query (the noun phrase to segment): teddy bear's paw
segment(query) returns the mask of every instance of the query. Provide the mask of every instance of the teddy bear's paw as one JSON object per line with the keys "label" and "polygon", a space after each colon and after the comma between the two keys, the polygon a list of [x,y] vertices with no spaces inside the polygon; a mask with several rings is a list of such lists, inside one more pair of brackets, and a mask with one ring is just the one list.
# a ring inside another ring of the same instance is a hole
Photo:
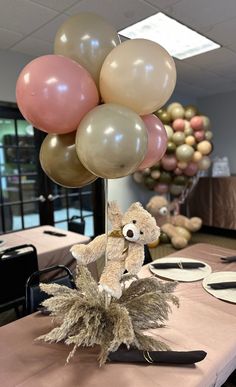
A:
{"label": "teddy bear's paw", "polygon": [[191,223],[191,230],[189,230],[194,232],[197,231],[201,228],[202,224],[202,220],[200,218],[196,217],[193,217],[190,219]]}
{"label": "teddy bear's paw", "polygon": [[110,286],[110,285],[104,283],[100,283],[99,286],[99,291],[103,290],[111,296],[116,298],[118,299],[120,298],[122,294],[122,290],[120,284],[119,284],[115,287]]}
{"label": "teddy bear's paw", "polygon": [[87,254],[87,246],[82,244],[78,244],[71,247],[70,251],[75,259],[80,263],[82,264],[85,263],[85,258]]}
{"label": "teddy bear's paw", "polygon": [[188,243],[188,242],[185,238],[178,236],[174,236],[176,237],[171,238],[171,242],[173,246],[177,249],[181,249],[186,247]]}

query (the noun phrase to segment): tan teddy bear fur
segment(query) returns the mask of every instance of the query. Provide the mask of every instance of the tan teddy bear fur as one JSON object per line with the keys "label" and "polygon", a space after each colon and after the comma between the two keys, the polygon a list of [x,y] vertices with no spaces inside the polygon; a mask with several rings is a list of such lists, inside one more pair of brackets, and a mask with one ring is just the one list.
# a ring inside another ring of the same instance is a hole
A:
{"label": "tan teddy bear fur", "polygon": [[141,268],[144,260],[144,245],[153,242],[158,239],[160,233],[160,229],[157,225],[155,219],[151,216],[149,212],[144,209],[139,202],[132,204],[126,212],[122,214],[116,202],[110,202],[108,208],[108,217],[112,226],[112,230],[108,235],[104,234],[97,237],[87,245],[74,245],[71,249],[72,254],[77,260],[79,264],[86,265],[98,259],[106,253],[107,262],[100,278],[100,286],[111,295],[116,298],[120,298],[122,293],[120,282],[122,275],[126,270],[131,274],[137,274]]}
{"label": "tan teddy bear fur", "polygon": [[186,239],[183,235],[179,235],[176,225],[184,228],[190,232],[196,232],[201,228],[202,224],[202,220],[197,217],[188,218],[182,215],[171,215],[172,204],[169,204],[165,197],[156,195],[151,198],[146,207],[146,208],[150,213],[156,220],[157,224],[161,227],[161,231],[168,235],[170,239],[172,244],[176,249],[180,249],[186,247],[188,243],[188,239]]}

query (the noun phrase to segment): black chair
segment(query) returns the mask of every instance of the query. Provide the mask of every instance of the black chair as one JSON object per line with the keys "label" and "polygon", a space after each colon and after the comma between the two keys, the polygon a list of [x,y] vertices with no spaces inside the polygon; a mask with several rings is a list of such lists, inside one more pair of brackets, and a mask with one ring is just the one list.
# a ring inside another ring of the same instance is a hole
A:
{"label": "black chair", "polygon": [[151,254],[147,245],[144,245],[144,252],[145,256],[143,265],[145,265],[153,261],[152,260]]}
{"label": "black chair", "polygon": [[18,307],[22,305],[24,312],[25,300],[25,288],[26,282],[29,276],[34,272],[38,270],[38,266],[37,251],[33,245],[29,244],[25,244],[12,247],[4,250],[0,252],[0,312],[2,312],[14,308],[18,318],[20,315]]}
{"label": "black chair", "polygon": [[[41,309],[40,304],[45,300],[50,297],[50,296],[41,290],[39,286],[39,282],[50,283],[54,283],[67,286],[72,289],[76,288],[73,276],[70,270],[66,266],[62,265],[55,265],[35,272],[31,274],[26,283],[26,310],[27,314],[33,313]],[[65,275],[58,277],[54,278],[51,280],[44,280],[42,281],[39,279],[47,273],[58,273],[58,269],[60,272],[64,270]]]}
{"label": "black chair", "polygon": [[68,230],[76,233],[83,234],[84,234],[85,228],[85,221],[83,217],[75,216],[73,216],[68,222]]}

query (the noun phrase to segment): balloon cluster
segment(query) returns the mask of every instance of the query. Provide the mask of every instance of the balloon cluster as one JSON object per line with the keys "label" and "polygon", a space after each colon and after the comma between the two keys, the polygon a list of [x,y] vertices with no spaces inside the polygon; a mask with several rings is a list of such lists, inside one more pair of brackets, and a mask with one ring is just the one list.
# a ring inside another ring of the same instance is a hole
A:
{"label": "balloon cluster", "polygon": [[41,147],[40,154],[40,162],[46,174],[55,182],[66,187],[80,187],[93,181],[98,177],[114,179],[134,173],[139,167],[146,168],[158,162],[166,151],[167,135],[163,125],[157,116],[151,114],[162,107],[172,94],[176,81],[175,65],[171,56],[158,44],[144,39],[134,39],[121,43],[117,32],[101,17],[91,13],[81,13],[66,20],[59,29],[56,35],[54,47],[54,54],[42,56],[32,61],[22,70],[16,85],[16,95],[19,108],[25,118],[36,128],[48,133]]}
{"label": "balloon cluster", "polygon": [[210,122],[209,118],[200,114],[195,106],[189,105],[184,108],[180,103],[174,102],[169,105],[165,108],[159,110],[155,113],[160,119],[165,127],[168,139],[166,153],[158,163],[150,168],[141,168],[133,174],[133,178],[137,183],[141,183],[150,189],[155,191],[160,194],[164,194],[169,193],[175,196],[182,194],[186,187],[191,185],[193,177],[197,175],[199,171],[206,170],[210,167],[211,163],[209,155],[212,151],[213,147],[211,142],[213,135],[210,129]]}

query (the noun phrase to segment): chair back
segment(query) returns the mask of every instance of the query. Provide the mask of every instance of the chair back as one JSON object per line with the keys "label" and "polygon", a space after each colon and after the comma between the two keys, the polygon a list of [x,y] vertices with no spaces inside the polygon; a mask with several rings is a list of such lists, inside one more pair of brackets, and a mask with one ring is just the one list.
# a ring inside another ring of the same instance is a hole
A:
{"label": "chair back", "polygon": [[73,276],[70,270],[66,266],[62,265],[55,265],[35,272],[31,274],[26,283],[26,311],[28,315],[38,310],[41,303],[46,299],[50,297],[50,296],[41,290],[39,285],[40,277],[47,273],[51,273],[60,271],[64,271],[64,275],[57,278],[53,278],[52,280],[46,280],[42,282],[47,283],[54,283],[66,286],[72,289],[76,287]]}
{"label": "chair back", "polygon": [[[38,266],[37,251],[34,245],[28,244],[23,244],[6,249],[0,252],[0,310],[8,309],[12,306],[14,306],[16,300],[22,299],[24,302],[25,292],[25,285],[28,278],[32,273],[38,270]],[[6,304],[10,306],[6,309]]]}
{"label": "chair back", "polygon": [[85,221],[83,217],[76,216],[72,216],[72,217],[68,222],[68,230],[76,233],[83,234],[84,236],[85,228]]}

